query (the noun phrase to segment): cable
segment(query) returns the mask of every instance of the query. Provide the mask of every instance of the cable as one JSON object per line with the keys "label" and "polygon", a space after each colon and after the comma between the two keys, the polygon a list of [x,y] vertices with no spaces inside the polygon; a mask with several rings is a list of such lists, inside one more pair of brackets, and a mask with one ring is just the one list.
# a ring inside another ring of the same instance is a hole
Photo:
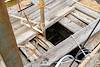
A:
{"label": "cable", "polygon": [[85,46],[87,42],[90,38],[93,33],[98,25],[100,21],[100,18],[97,23],[89,35],[87,39],[84,43],[82,47],[84,47]]}
{"label": "cable", "polygon": [[71,36],[74,40],[80,49],[84,55],[85,57],[86,55],[82,48],[78,43],[73,36],[72,34]]}
{"label": "cable", "polygon": [[100,41],[94,48],[92,51],[100,44]]}
{"label": "cable", "polygon": [[[55,67],[59,67],[59,66],[64,59],[68,57],[70,58],[70,56],[73,60],[74,58],[74,57],[70,55],[66,55],[60,59],[55,66]],[[66,61],[68,62],[72,61],[70,60],[71,61]]]}
{"label": "cable", "polygon": [[[84,47],[85,46],[87,42],[90,38],[92,34],[95,30],[100,21],[100,18],[97,23],[93,29],[85,42],[82,47],[83,49]],[[80,51],[81,50],[79,50],[74,59],[72,63],[71,63],[69,67],[71,67],[74,62],[76,58],[76,57]]]}

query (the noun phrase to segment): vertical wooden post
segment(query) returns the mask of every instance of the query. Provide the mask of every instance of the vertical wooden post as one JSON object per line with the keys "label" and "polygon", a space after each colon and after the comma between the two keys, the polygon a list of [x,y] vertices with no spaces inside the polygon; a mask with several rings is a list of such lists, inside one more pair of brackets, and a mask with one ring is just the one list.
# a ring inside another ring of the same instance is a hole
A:
{"label": "vertical wooden post", "polygon": [[12,29],[11,25],[7,11],[6,6],[4,4],[4,0],[0,0],[0,53],[2,56],[5,63],[7,67],[23,67],[23,65],[19,54],[17,46],[14,35]]}
{"label": "vertical wooden post", "polygon": [[40,14],[41,17],[39,18],[41,18],[40,23],[40,27],[42,31],[44,36],[45,36],[45,16],[44,11],[45,5],[44,0],[39,0],[39,2]]}

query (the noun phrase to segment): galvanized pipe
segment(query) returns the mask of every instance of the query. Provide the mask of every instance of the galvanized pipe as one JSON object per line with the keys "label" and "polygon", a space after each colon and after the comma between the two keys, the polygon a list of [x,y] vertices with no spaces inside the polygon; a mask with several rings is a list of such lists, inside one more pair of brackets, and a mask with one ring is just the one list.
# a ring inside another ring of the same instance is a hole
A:
{"label": "galvanized pipe", "polygon": [[18,51],[19,51],[17,47],[17,46],[14,34],[13,33],[13,32],[9,18],[6,7],[4,4],[4,0],[0,0],[0,53],[2,56],[5,63],[7,67],[23,67],[23,65]]}

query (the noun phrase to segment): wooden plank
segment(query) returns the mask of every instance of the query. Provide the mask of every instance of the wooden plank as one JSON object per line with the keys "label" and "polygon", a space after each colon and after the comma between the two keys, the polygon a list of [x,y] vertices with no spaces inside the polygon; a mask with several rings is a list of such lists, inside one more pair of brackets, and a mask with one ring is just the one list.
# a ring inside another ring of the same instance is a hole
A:
{"label": "wooden plank", "polygon": [[75,13],[76,13],[85,18],[88,20],[92,21],[97,20],[91,17],[86,14],[85,14],[82,12],[76,9],[74,12]]}
{"label": "wooden plank", "polygon": [[20,21],[16,18],[10,17],[11,24],[16,23],[18,21]]}
{"label": "wooden plank", "polygon": [[[38,5],[37,4],[33,6],[28,8],[29,9],[24,10],[27,16],[28,15],[29,16],[30,15],[36,12],[36,11],[40,11],[38,9]],[[17,9],[15,9],[17,5],[16,6],[11,8],[11,10],[9,10],[9,14],[15,15],[16,16],[20,16],[21,13],[19,12],[18,14]],[[17,21],[19,19],[11,18],[11,21],[12,23]],[[46,6],[47,6],[52,2],[54,1],[52,0],[45,2],[47,3]]]}
{"label": "wooden plank", "polygon": [[92,21],[88,20],[82,16],[81,16],[78,14],[72,12],[71,14],[74,16],[87,24],[92,23],[90,22]]}
{"label": "wooden plank", "polygon": [[36,42],[40,45],[46,50],[50,49],[49,48],[49,46],[44,42],[40,39],[39,38],[35,38]]}
{"label": "wooden plank", "polygon": [[16,22],[20,20],[16,18],[10,16],[11,15],[19,16],[20,17],[21,16],[19,12],[18,14],[17,8],[15,7],[13,8],[12,8],[9,10],[8,10],[10,19],[11,23],[16,23]]}
{"label": "wooden plank", "polygon": [[88,7],[85,7],[77,3],[73,6],[76,6],[77,9],[86,14],[94,18],[98,18],[100,14],[87,8]]}
{"label": "wooden plank", "polygon": [[[84,5],[86,7],[94,11],[99,12],[100,12],[100,6],[99,2],[100,2],[99,0],[91,1],[93,0],[81,0],[80,3]],[[97,1],[97,2],[96,3],[96,1]]]}
{"label": "wooden plank", "polygon": [[[52,3],[46,6],[46,8],[45,8],[45,14],[48,14],[47,12],[51,12],[52,10],[54,10],[54,9],[57,11],[57,9],[55,9],[55,6],[58,7],[61,6],[61,4],[63,4],[64,3],[64,1],[55,1],[53,4]],[[34,20],[40,16],[40,13],[39,13],[41,11],[37,10],[30,15],[29,16],[32,20]],[[51,6],[52,5],[52,7]],[[55,5],[53,6],[53,5]],[[50,14],[50,13],[49,14]],[[47,17],[48,17],[48,16]]]}
{"label": "wooden plank", "polygon": [[[86,40],[90,33],[93,29],[94,27],[97,23],[99,19],[99,18],[92,23],[87,26],[79,31],[73,35],[77,42],[80,43],[81,43]],[[99,23],[92,35],[93,35],[98,32],[100,31],[100,23]]]}
{"label": "wooden plank", "polygon": [[[67,2],[67,6],[71,6],[70,7],[74,5],[72,4],[76,3],[72,0],[66,0]],[[78,1],[80,0],[75,0]]]}
{"label": "wooden plank", "polygon": [[[37,11],[33,13],[30,15],[29,14],[29,18],[32,20],[34,20],[39,17],[40,17],[40,11],[38,9]],[[46,14],[48,10],[46,8],[45,10],[45,14]]]}
{"label": "wooden plank", "polygon": [[83,13],[76,10],[75,11],[71,13],[73,15],[82,21],[88,24],[92,22],[93,20],[94,22],[94,19],[84,14]]}
{"label": "wooden plank", "polygon": [[19,29],[24,25],[20,23],[22,22],[20,20],[14,23],[12,23],[12,27],[14,31],[18,30]]}
{"label": "wooden plank", "polygon": [[35,48],[42,54],[44,54],[46,52],[40,45],[39,46],[37,42],[34,41],[36,40],[32,40],[30,41]]}
{"label": "wooden plank", "polygon": [[[30,39],[35,36],[35,32],[33,32],[33,35],[31,30],[27,30],[26,31],[27,27],[22,26],[22,28],[18,28],[20,29],[16,31],[15,34],[17,43],[20,44],[26,41],[26,40],[30,40]],[[14,28],[17,27],[20,27],[19,23],[17,26],[14,26]],[[16,22],[15,24],[17,24]],[[50,0],[50,2],[51,2],[51,1]],[[20,34],[20,35],[19,36],[19,34]],[[27,37],[24,37],[25,36]],[[32,36],[33,37],[31,37],[31,36]]]}
{"label": "wooden plank", "polygon": [[[54,62],[58,60],[63,56],[68,53],[73,49],[77,47],[76,43],[71,36],[69,37],[60,43],[56,46],[52,48],[48,51],[47,52],[45,55],[42,56],[48,59],[49,59],[47,63],[43,65],[50,65]],[[73,36],[78,43],[79,44],[83,43],[87,38],[94,27],[99,19],[96,20],[96,21],[90,24],[86,27],[82,29],[74,34],[73,35]],[[92,35],[93,35],[99,31],[100,31],[100,24],[99,24]],[[59,52],[60,52],[60,53],[59,54]],[[43,59],[42,58],[42,60],[43,60]]]}
{"label": "wooden plank", "polygon": [[[49,27],[64,17],[65,15],[69,14],[71,12],[74,10],[74,7],[66,7],[57,12],[57,10],[55,11],[56,13],[55,13],[55,17],[51,20],[48,19],[48,17],[46,17],[46,20],[45,21],[47,22],[45,24],[46,25],[45,28],[47,28]],[[40,17],[36,18],[34,21],[38,22]],[[49,15],[46,15],[46,16],[49,16]],[[61,17],[60,15],[62,15]],[[51,11],[50,12],[51,12]],[[50,13],[49,13],[50,14]],[[59,14],[60,13],[60,14]],[[58,16],[59,15],[59,16]]]}
{"label": "wooden plank", "polygon": [[36,33],[31,30],[30,30],[22,34],[20,34],[20,35],[16,37],[16,40],[17,44],[23,44],[27,42],[36,36]]}
{"label": "wooden plank", "polygon": [[73,22],[67,18],[63,18],[63,19],[59,21],[59,23],[71,31],[75,33],[76,32],[82,29],[83,28]]}
{"label": "wooden plank", "polygon": [[[39,4],[35,4],[34,6],[27,8],[29,9],[24,10],[27,16],[28,15],[29,15],[38,10],[39,10],[38,5]],[[50,4],[49,3],[53,2],[53,0],[48,0],[50,1],[46,1],[46,6]],[[32,11],[32,9],[33,9],[33,10]]]}
{"label": "wooden plank", "polygon": [[[38,17],[39,16],[39,12],[38,5],[37,7],[31,8],[30,9],[32,12],[34,9],[34,13],[33,11],[30,15],[27,15],[33,20],[35,19],[31,17],[35,17],[33,16]],[[49,0],[51,1],[46,1],[46,5],[45,10],[47,10],[49,5],[50,5],[54,2],[56,1],[54,0]],[[33,10],[32,11],[32,9],[33,9]]]}
{"label": "wooden plank", "polygon": [[[63,56],[69,52],[76,47],[77,47],[77,46],[74,40],[72,40],[74,39],[70,37],[66,39],[60,43],[56,46],[47,51],[48,52],[44,55],[42,56],[45,58],[49,59],[46,64],[43,64],[49,66],[53,63],[58,60]],[[43,59],[42,60],[43,62]]]}
{"label": "wooden plank", "polygon": [[47,6],[47,9],[50,10],[51,10],[56,7],[62,3],[66,2],[64,1],[66,0],[62,0],[60,1],[56,1],[53,3]]}
{"label": "wooden plank", "polygon": [[93,36],[90,38],[86,44],[85,48],[90,50],[91,51],[95,48],[100,41],[100,32],[97,33]]}
{"label": "wooden plank", "polygon": [[[57,7],[53,7],[49,9],[49,5],[46,7],[45,12],[46,19],[48,19],[48,20],[54,16],[56,12],[59,12],[57,11],[65,7],[66,7],[66,3],[68,2],[64,1],[57,1],[57,5],[55,1],[54,5]],[[39,11],[38,9],[36,12],[32,13],[29,17],[33,20],[34,20],[40,16]],[[50,3],[50,5],[51,5],[51,4]]]}
{"label": "wooden plank", "polygon": [[87,67],[87,65],[91,60],[92,58],[93,60],[93,56],[94,58],[96,54],[100,49],[100,42],[99,44],[89,55],[85,58],[81,64],[80,63],[78,67]]}
{"label": "wooden plank", "polygon": [[67,16],[66,17],[76,24],[82,27],[82,28],[86,27],[86,24],[82,22],[82,21],[70,14]]}
{"label": "wooden plank", "polygon": [[[22,42],[22,44],[26,42],[27,42],[34,37],[36,33],[28,29],[26,28],[28,27],[23,26],[16,31],[15,32],[15,33],[17,44],[21,44]],[[17,23],[16,22],[16,24],[17,24]],[[18,27],[19,27],[19,26],[18,25]]]}
{"label": "wooden plank", "polygon": [[[67,6],[67,2],[66,1],[62,3],[61,2],[58,6],[57,4],[56,7],[53,7],[52,10],[48,11],[46,15],[47,16],[47,20],[51,21],[51,20],[55,18],[55,14],[56,16],[58,11],[59,13],[59,9],[60,11],[63,10],[65,7],[66,9],[70,8],[71,7]],[[67,7],[68,7],[68,8],[67,8]]]}
{"label": "wooden plank", "polygon": [[[67,15],[74,10],[74,7],[69,7],[71,8],[66,7],[65,8],[61,10],[55,14],[55,18],[54,19],[50,21],[46,20],[46,26],[45,27],[46,29],[51,26],[55,23],[63,18],[65,18],[63,17]],[[60,13],[60,14],[59,15],[59,13]]]}
{"label": "wooden plank", "polygon": [[17,47],[21,47],[20,48],[30,61],[34,61],[36,59],[40,56],[41,56],[41,53],[29,42],[27,43],[26,44],[22,46],[19,46]]}
{"label": "wooden plank", "polygon": [[50,48],[51,48],[55,46],[50,42],[47,40],[46,39],[46,38],[40,35],[37,37],[40,39]]}

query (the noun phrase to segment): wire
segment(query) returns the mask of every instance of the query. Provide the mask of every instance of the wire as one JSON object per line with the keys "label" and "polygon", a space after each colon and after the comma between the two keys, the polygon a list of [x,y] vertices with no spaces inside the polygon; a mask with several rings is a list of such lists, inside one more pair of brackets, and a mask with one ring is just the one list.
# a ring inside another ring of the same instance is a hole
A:
{"label": "wire", "polygon": [[[59,67],[59,66],[64,59],[68,57],[72,57],[70,58],[74,59],[74,57],[70,55],[65,55],[67,56],[62,57],[57,63],[55,66],[55,67]],[[68,62],[72,61],[71,59],[70,61],[66,61]]]}
{"label": "wire", "polygon": [[82,47],[84,47],[85,46],[87,42],[90,38],[93,33],[98,25],[100,21],[100,18],[97,23],[89,35],[87,39],[84,43]]}
{"label": "wire", "polygon": [[[84,48],[84,46],[85,46],[87,42],[90,38],[93,32],[94,32],[100,21],[100,18],[97,23],[91,32],[84,44],[83,44],[82,48]],[[76,58],[76,57],[80,51],[81,50],[79,50],[74,59],[70,65],[69,67],[71,67],[74,62]]]}
{"label": "wire", "polygon": [[100,41],[94,48],[92,51],[100,44]]}
{"label": "wire", "polygon": [[71,36],[74,40],[80,49],[84,55],[85,57],[86,55],[82,48],[78,43],[73,36],[72,34]]}

